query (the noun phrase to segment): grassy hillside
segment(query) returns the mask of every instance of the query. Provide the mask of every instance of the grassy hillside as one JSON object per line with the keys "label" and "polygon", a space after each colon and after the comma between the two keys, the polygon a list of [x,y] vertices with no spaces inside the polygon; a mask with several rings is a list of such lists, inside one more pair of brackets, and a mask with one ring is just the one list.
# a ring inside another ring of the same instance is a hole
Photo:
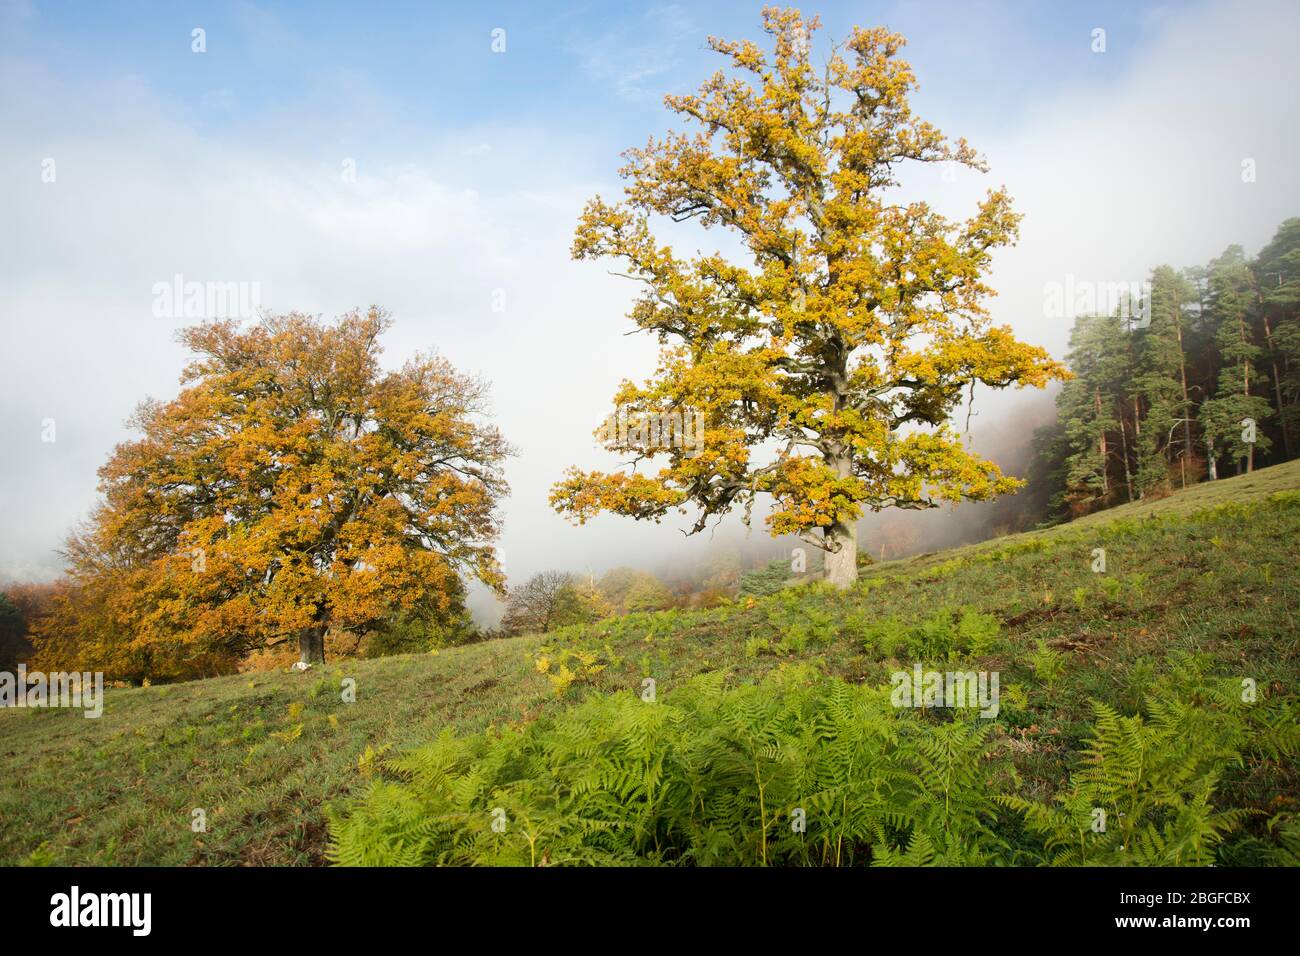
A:
{"label": "grassy hillside", "polygon": [[[1298,672],[1300,592],[1300,466],[1298,462],[1194,488],[1161,501],[1129,505],[1058,528],[871,567],[848,595],[810,585],[708,611],[635,615],[546,636],[497,641],[434,654],[339,663],[306,673],[244,675],[163,687],[110,691],[101,720],[61,710],[0,710],[0,863],[117,864],[317,864],[326,861],[325,805],[361,792],[392,755],[433,739],[448,726],[458,733],[529,722],[590,695],[637,692],[648,675],[665,691],[704,671],[722,671],[733,686],[796,660],[859,684],[882,685],[903,662],[902,636],[966,616],[991,615],[999,638],[976,662],[1003,675],[1003,704],[989,745],[1012,756],[1020,793],[1045,800],[1076,763],[1095,699],[1132,713],[1150,685],[1191,654],[1211,675],[1254,678],[1263,696],[1294,701]],[[1294,760],[1245,761],[1220,788],[1235,806],[1257,811],[1233,838],[1244,863],[1270,818],[1297,811],[1300,777]],[[356,703],[344,703],[339,689],[346,678],[356,681]],[[190,829],[193,809],[206,811],[207,833]],[[1096,548],[1106,549],[1106,573],[1092,572]]]}

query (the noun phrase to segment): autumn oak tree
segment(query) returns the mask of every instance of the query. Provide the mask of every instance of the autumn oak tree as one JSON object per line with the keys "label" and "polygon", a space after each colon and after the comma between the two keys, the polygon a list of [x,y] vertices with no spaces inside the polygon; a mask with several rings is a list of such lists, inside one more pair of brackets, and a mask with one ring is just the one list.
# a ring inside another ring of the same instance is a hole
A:
{"label": "autumn oak tree", "polygon": [[[626,153],[624,202],[590,201],[581,217],[572,251],[577,259],[616,257],[644,288],[629,316],[641,330],[656,333],[662,346],[658,373],[642,386],[625,380],[614,399],[630,416],[703,412],[704,448],[630,442],[632,472],[570,472],[552,489],[552,505],[580,522],[603,510],[657,521],[673,508],[698,507],[694,532],[738,506],[748,515],[756,495],[766,492],[775,502],[768,523],[772,534],[796,533],[826,551],[827,578],[842,587],[856,579],[856,523],[865,508],[925,508],[943,501],[987,499],[1019,487],[993,464],[971,453],[948,425],[951,412],[975,386],[1043,385],[1068,373],[1042,349],[1018,342],[1008,327],[993,326],[982,301],[992,292],[983,281],[993,250],[1015,241],[1018,219],[1004,190],[990,191],[969,220],[952,223],[922,202],[899,203],[893,190],[909,163],[957,163],[983,171],[984,163],[963,140],[951,142],[908,107],[915,76],[898,54],[905,40],[883,29],[857,29],[818,67],[809,55],[817,23],[793,11],[768,8],[763,16],[773,49],[710,37],[710,47],[727,58],[736,76],[719,71],[695,95],[667,96],[667,107],[699,128],[693,135],[673,134]],[[715,253],[685,259],[655,239],[650,226],[654,216],[728,230],[743,244],[747,266]],[[635,469],[658,454],[669,460],[653,475]]]}
{"label": "autumn oak tree", "polygon": [[195,354],[174,401],[143,403],[132,422],[143,437],[119,445],[100,473],[104,501],[70,549],[75,587],[45,627],[48,656],[80,632],[102,642],[108,633],[123,658],[182,656],[232,661],[258,647],[294,640],[304,662],[322,662],[327,630],[363,633],[396,615],[451,616],[470,577],[502,592],[505,583],[493,547],[499,531],[498,503],[508,490],[499,467],[511,449],[486,418],[488,386],[455,370],[443,357],[418,355],[394,371],[381,370],[379,339],[390,321],[374,307],[324,324],[300,314],[267,316],[247,329],[230,320],[184,329],[180,338]]}

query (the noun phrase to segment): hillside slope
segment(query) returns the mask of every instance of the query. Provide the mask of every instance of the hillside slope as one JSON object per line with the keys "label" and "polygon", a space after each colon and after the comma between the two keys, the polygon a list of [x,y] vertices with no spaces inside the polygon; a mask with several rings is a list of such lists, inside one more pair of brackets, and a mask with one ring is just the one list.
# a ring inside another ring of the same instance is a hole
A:
{"label": "hillside slope", "polygon": [[[548,635],[497,641],[430,654],[334,663],[310,672],[244,675],[162,687],[109,691],[103,718],[89,721],[73,710],[0,711],[0,863],[119,864],[319,864],[325,861],[325,806],[361,792],[388,757],[451,728],[461,734],[496,724],[525,723],[590,693],[636,692],[647,675],[667,689],[702,671],[723,671],[734,684],[799,659],[856,683],[885,684],[903,656],[889,635],[916,631],[964,612],[995,617],[1001,637],[979,664],[1003,673],[1005,704],[997,722],[997,745],[1013,752],[1024,793],[1049,795],[1077,754],[1094,699],[1128,710],[1139,707],[1144,689],[1183,655],[1195,655],[1213,674],[1255,679],[1263,694],[1294,695],[1298,673],[1300,590],[1300,467],[1297,462],[1195,488],[1155,502],[1124,506],[1065,526],[871,567],[846,595],[814,586],[707,611],[635,615]],[[1236,805],[1257,809],[1261,821],[1298,809],[1300,781],[1293,761],[1248,767],[1225,784]],[[340,692],[348,679],[356,681],[356,703],[345,703]],[[1106,551],[1106,573],[1093,572],[1098,547]],[[194,810],[203,810],[206,831],[193,829]],[[1248,840],[1262,835],[1259,821],[1248,830]]]}

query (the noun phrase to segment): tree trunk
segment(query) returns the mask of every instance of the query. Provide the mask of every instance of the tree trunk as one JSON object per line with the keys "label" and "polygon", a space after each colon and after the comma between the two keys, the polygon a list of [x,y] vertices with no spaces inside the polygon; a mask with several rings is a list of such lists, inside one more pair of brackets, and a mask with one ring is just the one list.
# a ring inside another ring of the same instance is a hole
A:
{"label": "tree trunk", "polygon": [[827,549],[824,556],[825,578],[840,589],[847,589],[857,581],[857,525],[855,521],[837,523],[824,529],[824,539]]}
{"label": "tree trunk", "polygon": [[320,664],[325,664],[324,643],[326,625],[315,625],[301,631],[299,636],[300,650],[300,662],[307,665]]}
{"label": "tree trunk", "polygon": [[1124,478],[1129,502],[1134,501],[1132,479],[1129,462],[1129,451],[1127,439],[1127,432],[1123,418],[1122,412],[1119,421],[1121,436]]}
{"label": "tree trunk", "polygon": [[[1248,360],[1243,358],[1242,366],[1243,372],[1243,397],[1248,400],[1250,396],[1250,364]],[[1243,313],[1239,318],[1239,326],[1243,347],[1249,342]],[[1248,446],[1246,461],[1246,470],[1249,474],[1253,470],[1253,442]],[[1240,473],[1240,466],[1238,462],[1238,473]]]}
{"label": "tree trunk", "polygon": [[1291,456],[1291,452],[1283,401],[1279,372],[1271,327],[1263,302],[1261,293],[1256,289],[1257,300],[1259,304],[1273,373],[1273,381],[1279,421],[1281,428],[1285,458],[1289,460]]}
{"label": "tree trunk", "polygon": [[[857,581],[857,523],[854,519],[849,521],[839,520],[823,529],[825,578],[840,589],[847,589]],[[842,479],[850,477],[854,471],[851,451],[841,447],[834,447],[825,454],[825,462]],[[842,396],[836,395],[836,409],[842,408]]]}
{"label": "tree trunk", "polygon": [[[1106,436],[1104,428],[1100,436],[1099,446],[1101,458],[1101,475],[1104,499],[1109,499],[1108,466],[1108,454]],[[1095,398],[1095,407],[1098,420],[1100,420],[1102,411],[1099,388],[1095,388],[1094,392]]]}
{"label": "tree trunk", "polygon": [[1181,454],[1182,464],[1181,472],[1183,489],[1187,487],[1186,472],[1186,462],[1192,451],[1190,428],[1190,419],[1192,413],[1188,390],[1180,315],[1176,324],[1177,338],[1179,350],[1179,366],[1183,405],[1182,409],[1184,438],[1183,449]]}

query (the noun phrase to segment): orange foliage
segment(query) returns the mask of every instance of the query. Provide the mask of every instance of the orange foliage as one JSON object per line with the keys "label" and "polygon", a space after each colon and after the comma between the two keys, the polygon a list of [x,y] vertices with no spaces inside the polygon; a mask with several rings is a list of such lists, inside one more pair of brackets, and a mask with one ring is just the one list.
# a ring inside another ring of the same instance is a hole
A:
{"label": "orange foliage", "polygon": [[231,670],[251,651],[286,641],[300,644],[304,658],[320,660],[327,632],[360,636],[398,614],[450,619],[461,613],[462,578],[473,577],[500,591],[504,584],[493,546],[499,531],[498,502],[507,490],[499,466],[511,448],[484,418],[488,388],[435,355],[417,356],[393,372],[380,369],[378,339],[389,323],[384,312],[374,308],[324,325],[305,315],[267,316],[246,330],[232,320],[203,324],[180,333],[196,357],[184,372],[182,392],[169,403],[144,402],[133,421],[144,437],[119,445],[100,473],[104,499],[86,530],[69,541],[73,587],[38,630],[38,658],[53,664],[92,660],[111,676],[177,678]]}

